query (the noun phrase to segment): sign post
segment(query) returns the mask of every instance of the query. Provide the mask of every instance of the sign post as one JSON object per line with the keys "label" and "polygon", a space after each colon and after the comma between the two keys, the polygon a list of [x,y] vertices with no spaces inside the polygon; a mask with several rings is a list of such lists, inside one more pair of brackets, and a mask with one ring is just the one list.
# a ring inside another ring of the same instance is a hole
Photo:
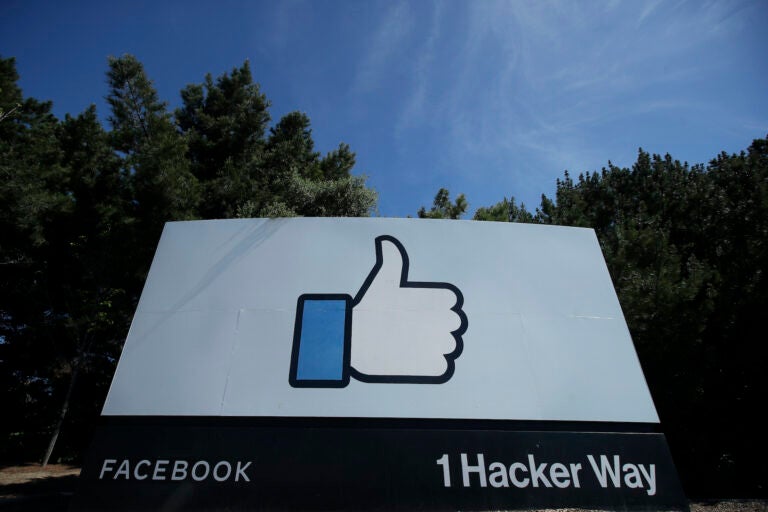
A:
{"label": "sign post", "polygon": [[252,219],[169,223],[164,230],[83,471],[75,509],[244,510],[469,510],[576,507],[620,509],[688,509],[675,469],[594,232],[587,229],[511,224],[403,219]]}

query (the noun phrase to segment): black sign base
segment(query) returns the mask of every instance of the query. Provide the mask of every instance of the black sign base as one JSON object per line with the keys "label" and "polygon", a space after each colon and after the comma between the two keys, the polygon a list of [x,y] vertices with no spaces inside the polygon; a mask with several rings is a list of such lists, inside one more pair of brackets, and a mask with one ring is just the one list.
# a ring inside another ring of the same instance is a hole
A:
{"label": "black sign base", "polygon": [[446,420],[305,419],[269,418],[140,418],[108,417],[98,430],[82,472],[79,492],[73,502],[72,510],[497,510],[574,507],[631,510],[688,510],[664,436],[651,425],[595,423],[493,422]]}

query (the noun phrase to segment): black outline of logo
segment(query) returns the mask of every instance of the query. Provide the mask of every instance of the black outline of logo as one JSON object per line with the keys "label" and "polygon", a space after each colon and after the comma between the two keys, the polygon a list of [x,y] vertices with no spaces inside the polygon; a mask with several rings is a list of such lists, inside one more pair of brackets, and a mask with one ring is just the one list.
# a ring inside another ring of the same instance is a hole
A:
{"label": "black outline of logo", "polygon": [[[463,335],[468,327],[468,320],[462,309],[464,298],[460,290],[453,284],[442,282],[427,282],[407,281],[410,264],[408,255],[403,245],[392,235],[382,235],[375,238],[376,254],[376,263],[354,298],[347,294],[303,294],[298,298],[289,377],[289,384],[294,387],[310,387],[341,388],[347,386],[351,377],[365,383],[398,383],[441,384],[446,382],[452,377],[455,370],[455,361],[463,351]],[[383,255],[382,244],[385,240],[394,243],[402,258],[402,270],[399,284],[401,288],[434,288],[451,290],[456,296],[456,304],[449,309],[455,312],[461,320],[460,327],[450,333],[456,341],[456,348],[451,352],[443,355],[447,362],[446,372],[438,376],[400,375],[370,375],[360,372],[351,366],[351,342],[352,310],[362,299],[383,266]],[[343,372],[341,380],[300,380],[296,378],[304,304],[305,300],[344,300],[346,305]]]}
{"label": "black outline of logo", "polygon": [[[339,388],[345,387],[349,384],[350,376],[352,310],[352,297],[348,294],[303,294],[298,299],[289,377],[289,382],[292,387]],[[300,343],[300,336],[302,327],[304,304],[306,300],[345,300],[345,319],[343,357],[342,375],[340,380],[302,379],[297,379],[298,363]]]}

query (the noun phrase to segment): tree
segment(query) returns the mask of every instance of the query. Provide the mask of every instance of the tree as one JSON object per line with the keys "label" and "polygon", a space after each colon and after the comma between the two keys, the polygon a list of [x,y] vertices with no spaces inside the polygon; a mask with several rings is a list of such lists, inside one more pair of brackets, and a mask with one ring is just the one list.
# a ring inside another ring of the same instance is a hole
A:
{"label": "tree", "polygon": [[[756,447],[762,443],[760,412],[768,387],[765,371],[768,359],[761,319],[768,295],[765,271],[768,265],[768,139],[754,140],[748,151],[737,155],[721,154],[707,165],[690,166],[669,156],[651,155],[641,149],[633,168],[619,168],[610,163],[602,171],[582,174],[574,181],[567,171],[557,182],[554,201],[544,196],[533,220],[540,223],[590,227],[595,229],[654,399],[688,494],[712,495],[713,489],[719,494],[738,495],[764,493],[768,474]],[[503,201],[491,207],[478,209],[477,219],[503,220],[511,205]],[[507,215],[510,221],[529,220],[528,215]]]}
{"label": "tree", "polygon": [[203,186],[203,198],[200,208],[200,215],[204,218],[226,218],[235,216],[238,208],[251,198],[260,185],[260,164],[264,157],[264,137],[270,118],[268,111],[269,101],[253,81],[249,64],[247,60],[242,67],[233,69],[231,73],[222,75],[214,82],[210,74],[206,75],[204,83],[189,85],[181,91],[182,107],[175,112],[176,121],[181,131],[187,138],[190,169]]}
{"label": "tree", "polygon": [[22,98],[21,89],[17,86],[18,76],[15,66],[15,59],[11,58],[5,59],[0,56],[0,122],[10,118],[16,112],[22,108]]}
{"label": "tree", "polygon": [[513,196],[509,200],[505,198],[500,202],[492,206],[478,208],[472,220],[508,222],[534,223],[536,220],[532,214],[528,211],[523,203],[518,207]]}
{"label": "tree", "polygon": [[248,61],[242,67],[220,77],[215,81],[207,74],[204,84],[187,86],[182,92],[183,107],[176,112],[177,123],[189,142],[189,155],[192,170],[204,189],[204,199],[200,208],[200,215],[205,218],[217,218],[259,216],[359,216],[369,215],[376,202],[376,193],[365,186],[365,179],[351,174],[356,158],[346,143],[322,157],[315,149],[309,116],[300,112],[292,112],[284,116],[266,135],[269,102],[252,79]]}
{"label": "tree", "polygon": [[135,207],[132,214],[136,219],[136,237],[142,239],[140,246],[148,250],[143,258],[149,259],[165,221],[196,219],[200,193],[198,180],[192,173],[186,156],[187,146],[183,137],[177,130],[166,108],[166,104],[158,99],[157,93],[139,61],[130,54],[118,58],[110,57],[107,75],[109,88],[107,99],[112,111],[109,118],[113,147],[124,155],[124,172],[131,189]]}
{"label": "tree", "polygon": [[267,162],[266,167],[271,170],[294,168],[304,177],[312,179],[318,179],[322,177],[319,165],[320,154],[314,151],[314,142],[311,135],[310,120],[306,114],[301,112],[291,112],[283,117],[275,126],[271,128],[266,147],[267,151]]}
{"label": "tree", "polygon": [[[124,236],[122,226],[126,201],[118,161],[92,107],[76,118],[68,117],[60,124],[50,113],[50,105],[24,99],[20,114],[4,123],[0,162],[2,207],[0,215],[3,233],[0,273],[4,292],[1,299],[2,323],[0,327],[2,380],[7,383],[3,403],[9,404],[7,429],[3,434],[20,443],[39,444],[41,435],[51,435],[42,463],[48,462],[71,403],[76,383],[84,374],[89,382],[101,379],[101,387],[82,389],[80,403],[95,410],[101,397],[85,397],[87,389],[104,391],[103,358],[115,357],[128,320],[121,262],[130,246]],[[2,90],[14,90],[15,73],[6,72]],[[10,442],[9,451],[19,448]],[[21,99],[17,88],[15,102]]]}
{"label": "tree", "polygon": [[[23,98],[13,59],[0,59],[0,109],[7,112],[11,105],[22,105],[16,115],[6,118],[0,125],[0,284],[3,292],[0,296],[0,372],[3,385],[1,392],[7,421],[2,422],[2,433],[7,442],[2,445],[12,453],[23,440],[24,434],[37,438],[49,421],[44,412],[51,407],[49,368],[56,363],[48,350],[40,350],[55,339],[58,317],[49,306],[48,268],[49,237],[61,215],[71,206],[64,190],[65,172],[61,165],[61,155],[57,142],[58,122],[50,112],[51,104]],[[38,358],[32,357],[39,349]]]}
{"label": "tree", "polygon": [[463,193],[456,197],[455,202],[451,202],[449,190],[441,188],[437,193],[434,199],[432,208],[428,211],[422,206],[417,212],[418,218],[445,219],[459,219],[466,211],[468,204]]}
{"label": "tree", "polygon": [[49,236],[50,254],[48,263],[49,301],[62,315],[63,326],[55,351],[62,369],[57,371],[69,378],[59,415],[43,460],[43,465],[47,464],[70,406],[78,376],[82,375],[96,386],[81,389],[80,405],[93,414],[102,398],[98,393],[85,400],[86,389],[105,391],[109,376],[105,369],[118,356],[124,331],[129,324],[132,304],[125,291],[133,284],[126,277],[132,261],[127,258],[132,253],[127,234],[126,198],[119,160],[108,144],[108,137],[98,121],[95,106],[91,107],[75,119],[67,115],[61,126],[60,141],[62,164],[67,171],[66,192],[71,201],[69,209]]}
{"label": "tree", "polygon": [[127,55],[109,59],[109,131],[100,124],[94,107],[60,121],[51,114],[51,104],[23,97],[13,59],[0,59],[0,177],[0,355],[0,401],[4,407],[4,421],[0,423],[0,458],[25,460],[44,453],[43,459],[77,457],[87,442],[94,420],[98,416],[164,221],[203,217],[247,215],[369,215],[377,203],[375,191],[365,186],[365,178],[351,173],[356,157],[345,143],[324,156],[314,150],[309,120],[305,114],[288,114],[266,136],[269,102],[253,81],[247,63],[214,81],[207,75],[204,84],[183,89],[181,107],[174,122],[138,60]]}
{"label": "tree", "polygon": [[248,201],[238,211],[238,217],[266,216],[271,217],[318,216],[349,217],[369,216],[375,206],[377,198],[376,192],[365,185],[365,177],[357,176],[349,176],[331,180],[316,181],[302,177],[295,171],[290,171],[280,177],[280,187],[284,193],[281,199],[274,199],[260,207],[255,203]]}
{"label": "tree", "polygon": [[367,188],[365,176],[352,176],[351,171],[355,163],[355,155],[346,144],[341,143],[338,148],[322,157],[314,150],[309,117],[302,112],[291,112],[285,116],[272,128],[266,141],[264,159],[253,163],[258,189],[238,210],[238,216],[244,217],[251,216],[368,216],[375,207],[377,196],[374,190]]}

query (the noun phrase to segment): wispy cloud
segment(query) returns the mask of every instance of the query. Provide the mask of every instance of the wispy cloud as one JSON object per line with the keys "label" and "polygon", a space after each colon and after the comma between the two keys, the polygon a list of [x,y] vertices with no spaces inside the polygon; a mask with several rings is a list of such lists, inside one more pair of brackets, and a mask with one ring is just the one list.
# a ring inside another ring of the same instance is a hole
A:
{"label": "wispy cloud", "polygon": [[637,20],[637,26],[640,26],[661,4],[663,0],[655,0],[646,2],[643,6],[639,16]]}
{"label": "wispy cloud", "polygon": [[395,133],[398,138],[416,120],[423,117],[425,113],[425,104],[429,90],[433,87],[434,77],[430,75],[431,67],[435,59],[436,46],[441,35],[441,28],[444,9],[442,3],[438,2],[432,4],[430,27],[426,37],[420,47],[416,51],[416,56],[413,72],[413,82],[410,94],[406,98],[395,129]]}
{"label": "wispy cloud", "polygon": [[[732,70],[731,52],[717,52],[732,41],[747,17],[740,4],[733,6],[712,0],[686,1],[643,0],[632,2],[575,3],[564,0],[516,2],[486,0],[481,2],[418,2],[389,5],[369,40],[362,42],[366,57],[358,64],[352,88],[353,98],[362,106],[374,104],[384,109],[390,132],[390,150],[419,178],[403,177],[427,184],[471,183],[478,193],[489,190],[497,196],[501,190],[535,197],[565,169],[576,171],[597,169],[609,159],[624,166],[631,163],[638,145],[646,146],[658,132],[665,132],[670,145],[659,149],[674,151],[675,132],[666,125],[686,127],[708,116],[724,116],[717,108],[717,92],[711,89],[702,95],[692,94],[707,84],[705,78]],[[729,117],[731,124],[738,123],[736,113]],[[357,108],[369,116],[374,110]]]}
{"label": "wispy cloud", "polygon": [[[621,6],[606,3],[595,12],[595,5],[565,2],[479,2],[470,4],[467,35],[459,56],[461,73],[450,82],[453,87],[442,96],[443,103],[432,110],[442,113],[441,125],[451,128],[451,144],[458,154],[496,154],[523,149],[539,152],[554,161],[564,161],[563,152],[591,152],[578,146],[583,143],[583,133],[622,117],[675,107],[687,108],[677,86],[700,74],[709,63],[688,61],[688,51],[718,37],[714,28],[728,21],[728,8],[712,2],[698,7],[686,4],[664,4],[654,1]],[[403,116],[413,119],[418,111],[411,105],[403,110]],[[423,105],[423,97],[416,88],[412,105]],[[428,82],[430,77],[422,77],[421,83]],[[654,23],[663,18],[665,23]]]}
{"label": "wispy cloud", "polygon": [[357,93],[373,91],[381,86],[388,74],[395,65],[394,58],[402,49],[414,27],[414,22],[410,4],[404,1],[392,5],[385,14],[383,19],[370,41],[362,43],[366,54],[359,64],[353,82],[352,90]]}

